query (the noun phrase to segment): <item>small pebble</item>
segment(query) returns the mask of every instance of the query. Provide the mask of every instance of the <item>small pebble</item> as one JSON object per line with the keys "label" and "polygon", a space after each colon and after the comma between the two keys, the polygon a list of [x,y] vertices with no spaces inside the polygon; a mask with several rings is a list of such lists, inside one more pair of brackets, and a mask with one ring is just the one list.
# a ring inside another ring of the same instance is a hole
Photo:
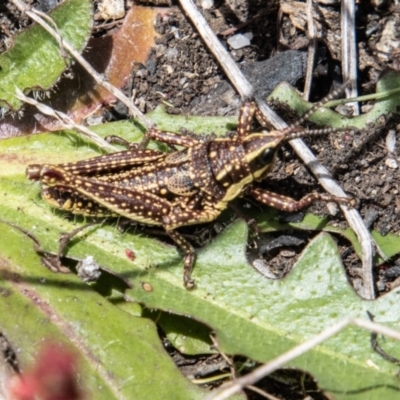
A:
{"label": "small pebble", "polygon": [[214,0],[202,0],[201,3],[201,7],[206,10],[211,9],[213,6],[214,8]]}
{"label": "small pebble", "polygon": [[388,151],[388,152],[393,153],[395,149],[396,145],[396,131],[394,130],[389,130],[389,131],[386,137],[386,147]]}
{"label": "small pebble", "polygon": [[334,216],[339,212],[339,208],[337,204],[333,202],[328,202],[326,205],[330,214],[330,215]]}
{"label": "small pebble", "polygon": [[296,254],[296,252],[295,251],[287,250],[281,250],[280,253],[281,256],[287,258],[291,258],[295,256]]}
{"label": "small pebble", "polygon": [[400,276],[400,266],[396,266],[392,267],[389,267],[389,268],[385,270],[385,276],[388,278],[398,278],[396,277]]}
{"label": "small pebble", "polygon": [[107,0],[99,3],[98,4],[99,16],[100,14],[101,19],[106,20],[119,19],[124,17],[125,15],[125,11],[124,0]]}
{"label": "small pebble", "polygon": [[166,58],[169,60],[175,60],[177,59],[179,54],[177,49],[175,48],[168,48],[168,50],[166,52]]}
{"label": "small pebble", "polygon": [[397,160],[391,157],[389,159],[388,157],[385,161],[386,166],[392,169],[397,169],[398,167],[398,165]]}
{"label": "small pebble", "polygon": [[396,20],[394,19],[389,19],[385,24],[384,28],[381,35],[379,42],[375,46],[377,50],[377,56],[383,61],[389,61],[391,55],[395,53],[400,47],[399,41],[397,37],[397,33]]}
{"label": "small pebble", "polygon": [[170,30],[171,34],[172,32],[175,38],[176,39],[180,39],[180,33],[178,28],[174,26],[172,26]]}
{"label": "small pebble", "polygon": [[386,286],[384,282],[380,281],[377,281],[376,284],[378,292],[384,292],[386,290]]}
{"label": "small pebble", "polygon": [[93,125],[99,125],[103,123],[104,123],[104,118],[102,115],[94,116],[96,115],[91,115],[87,118],[86,119],[86,124],[90,126]]}
{"label": "small pebble", "polygon": [[367,228],[371,228],[373,224],[377,219],[379,216],[379,214],[375,209],[371,208],[366,210],[364,218],[365,226],[366,224]]}
{"label": "small pebble", "polygon": [[57,0],[39,0],[39,2],[38,2],[42,11],[46,13],[50,10],[56,7],[57,5]]}
{"label": "small pebble", "polygon": [[97,280],[100,276],[101,272],[99,264],[95,261],[93,256],[87,256],[77,264],[76,269],[77,269],[78,275],[83,281],[84,282],[88,282]]}
{"label": "small pebble", "polygon": [[250,41],[249,38],[248,38],[242,34],[236,34],[228,39],[227,42],[231,48],[237,50],[250,45]]}
{"label": "small pebble", "polygon": [[268,266],[266,262],[262,259],[255,259],[252,264],[255,269],[264,276],[269,279],[275,280],[280,278],[279,277],[273,272],[271,270]]}

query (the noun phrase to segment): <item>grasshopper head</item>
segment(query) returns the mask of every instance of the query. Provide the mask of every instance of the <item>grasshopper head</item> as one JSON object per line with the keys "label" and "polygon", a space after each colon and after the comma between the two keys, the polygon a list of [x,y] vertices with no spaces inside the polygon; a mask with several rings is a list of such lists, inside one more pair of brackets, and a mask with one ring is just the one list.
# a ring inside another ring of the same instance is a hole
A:
{"label": "grasshopper head", "polygon": [[276,153],[283,143],[285,138],[285,135],[283,131],[264,131],[257,133],[253,133],[244,138],[243,145],[245,152],[245,157],[250,167],[252,173],[255,180],[262,180],[271,170],[274,164],[276,157]]}

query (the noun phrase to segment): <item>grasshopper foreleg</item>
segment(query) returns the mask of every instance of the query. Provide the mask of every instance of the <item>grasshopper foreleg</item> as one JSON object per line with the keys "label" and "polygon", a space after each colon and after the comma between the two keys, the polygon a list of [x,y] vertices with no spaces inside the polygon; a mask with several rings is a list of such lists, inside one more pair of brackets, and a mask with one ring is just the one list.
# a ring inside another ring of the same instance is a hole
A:
{"label": "grasshopper foreleg", "polygon": [[179,232],[172,230],[166,230],[166,231],[173,241],[185,252],[184,263],[184,267],[183,282],[185,287],[189,290],[193,289],[195,286],[195,281],[191,278],[191,274],[193,267],[195,259],[195,251],[193,247]]}
{"label": "grasshopper foreleg", "polygon": [[199,140],[191,136],[183,135],[173,132],[163,131],[153,128],[147,131],[145,135],[146,141],[150,139],[156,140],[160,142],[168,144],[173,150],[175,146],[182,146],[188,148],[193,146],[199,143]]}
{"label": "grasshopper foreleg", "polygon": [[326,194],[323,194],[315,192],[305,196],[299,200],[296,200],[290,197],[280,195],[276,193],[256,188],[251,188],[249,192],[251,196],[260,202],[271,207],[284,211],[293,212],[303,209],[316,201],[333,202],[346,205],[352,207],[354,207],[357,203],[355,199],[351,197],[338,197]]}
{"label": "grasshopper foreleg", "polygon": [[185,252],[184,267],[184,284],[187,289],[191,289],[195,286],[194,281],[191,277],[191,273],[195,259],[195,253],[194,249],[179,232],[175,231],[175,229],[181,226],[185,226],[204,223],[215,220],[221,211],[217,209],[210,208],[202,211],[191,210],[183,213],[172,213],[165,217],[163,226],[169,235]]}

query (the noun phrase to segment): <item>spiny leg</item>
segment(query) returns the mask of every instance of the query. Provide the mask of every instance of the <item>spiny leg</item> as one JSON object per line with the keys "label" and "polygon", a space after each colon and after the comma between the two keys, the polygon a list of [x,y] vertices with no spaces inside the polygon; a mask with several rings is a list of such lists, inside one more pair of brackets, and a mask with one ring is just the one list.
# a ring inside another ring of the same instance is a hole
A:
{"label": "spiny leg", "polygon": [[240,110],[237,130],[238,136],[239,138],[243,138],[250,134],[251,130],[251,126],[254,118],[254,114],[256,111],[257,107],[255,103],[253,102],[246,102],[241,106]]}
{"label": "spiny leg", "polygon": [[164,223],[163,226],[168,234],[185,253],[184,262],[184,277],[183,275],[184,286],[189,290],[194,288],[195,284],[194,280],[191,278],[191,274],[195,259],[195,251],[192,245],[178,232],[175,229],[179,227],[214,221],[221,211],[216,209],[207,209],[209,210],[195,211],[188,211],[181,213],[171,213],[167,216],[163,218]]}
{"label": "spiny leg", "polygon": [[256,118],[260,124],[263,128],[267,128],[273,130],[274,130],[267,118],[264,115],[256,105],[255,116]]}
{"label": "spiny leg", "polygon": [[52,272],[57,273],[72,273],[69,267],[63,265],[62,259],[65,255],[65,250],[72,238],[79,234],[83,230],[96,224],[98,224],[93,222],[85,225],[76,229],[69,233],[64,233],[60,236],[59,241],[59,246],[58,251],[56,255],[50,254],[52,253],[45,252],[40,248],[35,248],[36,252],[43,254],[41,260],[44,266]]}
{"label": "spiny leg", "polygon": [[195,283],[191,276],[191,272],[192,272],[195,259],[195,251],[193,247],[179,232],[172,230],[166,230],[166,231],[173,241],[185,252],[184,261],[184,265],[183,282],[186,289],[190,290],[195,287]]}
{"label": "spiny leg", "polygon": [[170,145],[172,148],[176,145],[186,147],[191,147],[199,143],[199,141],[191,136],[183,135],[174,132],[162,131],[155,128],[152,128],[146,132],[145,136],[147,141],[150,139],[153,139],[166,144]]}
{"label": "spiny leg", "polygon": [[83,226],[79,227],[68,233],[66,233],[62,234],[59,240],[59,246],[57,254],[57,260],[61,266],[61,259],[64,255],[65,250],[72,239],[82,231],[88,228],[97,224],[96,222],[90,222],[92,223],[88,223]]}
{"label": "spiny leg", "polygon": [[277,194],[276,193],[256,188],[252,188],[248,193],[260,202],[269,206],[283,211],[294,212],[302,209],[317,201],[334,202],[352,207],[356,206],[356,199],[349,197],[338,197],[326,194],[322,194],[315,192],[305,196],[299,200]]}
{"label": "spiny leg", "polygon": [[132,148],[130,150],[118,152],[85,160],[75,162],[58,164],[32,164],[27,167],[26,173],[29,179],[34,180],[41,180],[45,170],[48,170],[52,168],[60,168],[75,175],[84,176],[104,175],[114,171],[118,171],[122,168],[126,168],[138,166],[149,163],[153,163],[166,156],[164,155],[166,154],[159,151],[147,149],[143,150]]}

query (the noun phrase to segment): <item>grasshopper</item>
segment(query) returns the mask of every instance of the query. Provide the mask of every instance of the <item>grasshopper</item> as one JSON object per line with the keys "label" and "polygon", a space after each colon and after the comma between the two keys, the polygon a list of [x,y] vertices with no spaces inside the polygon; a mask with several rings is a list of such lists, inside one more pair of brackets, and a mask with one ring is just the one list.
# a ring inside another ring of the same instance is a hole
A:
{"label": "grasshopper", "polygon": [[[115,217],[122,216],[141,224],[162,226],[170,237],[185,252],[183,281],[186,288],[194,288],[191,272],[195,259],[195,249],[176,228],[213,221],[228,207],[231,201],[238,197],[249,196],[266,205],[281,210],[292,212],[304,208],[316,200],[353,205],[354,199],[313,192],[298,200],[261,189],[257,184],[267,178],[274,164],[277,152],[282,145],[292,139],[317,134],[330,133],[334,129],[304,131],[294,125],[281,131],[262,129],[252,132],[252,124],[255,117],[264,128],[267,122],[254,102],[245,102],[241,107],[236,134],[218,138],[198,138],[152,129],[147,132],[148,137],[173,146],[183,146],[182,150],[174,150],[168,153],[138,147],[125,141],[126,150],[81,161],[61,164],[28,165],[27,174],[29,179],[39,181],[42,185],[42,197],[54,207],[76,214],[99,217]],[[315,111],[316,106],[300,120]]]}

